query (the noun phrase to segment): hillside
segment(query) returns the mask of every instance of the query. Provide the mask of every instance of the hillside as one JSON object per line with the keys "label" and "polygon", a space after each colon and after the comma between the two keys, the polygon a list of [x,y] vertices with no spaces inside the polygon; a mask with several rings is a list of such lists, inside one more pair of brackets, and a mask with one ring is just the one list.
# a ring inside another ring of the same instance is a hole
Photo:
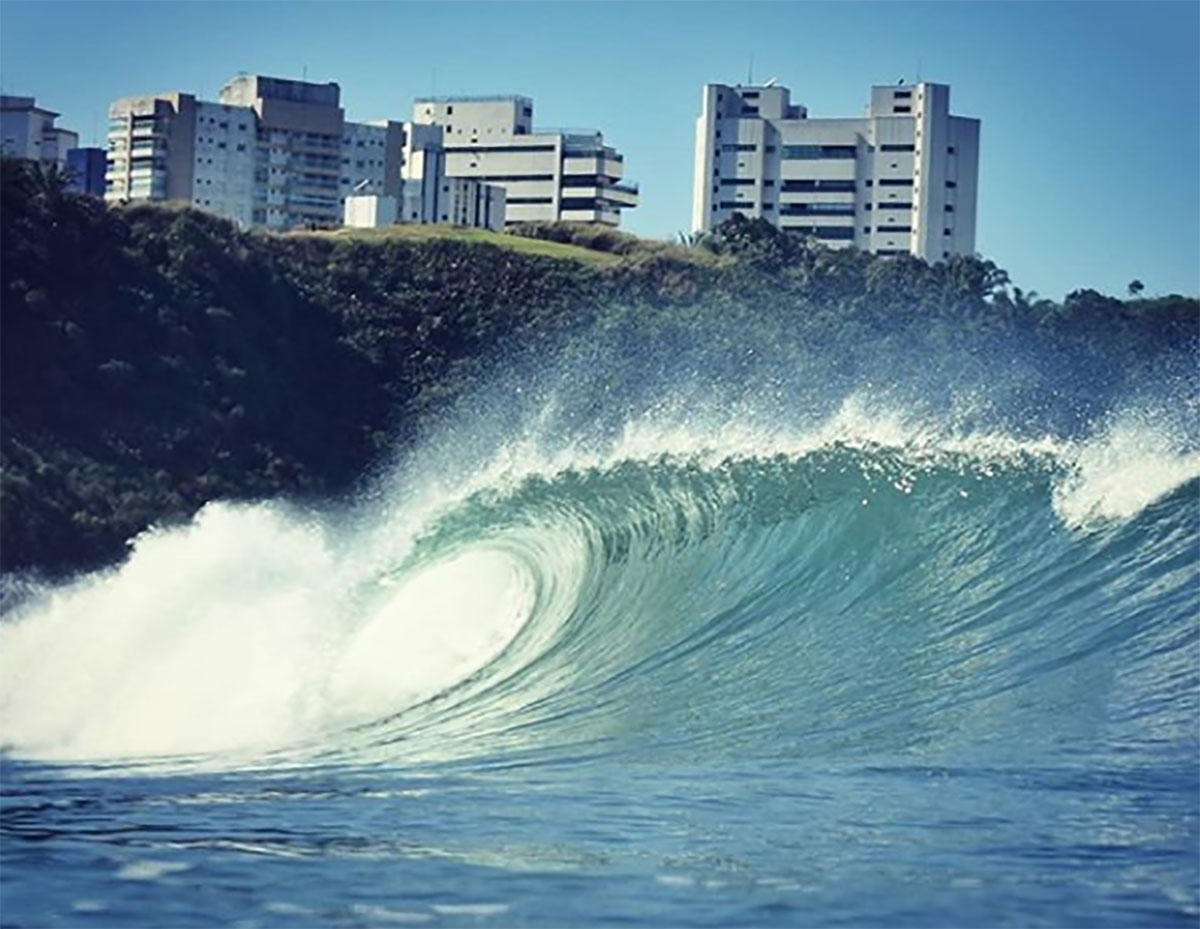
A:
{"label": "hillside", "polygon": [[695,250],[597,230],[539,227],[522,236],[436,228],[281,235],[240,232],[225,221],[194,211],[140,206],[111,211],[95,200],[66,194],[54,177],[5,160],[0,205],[0,392],[0,570],[31,569],[53,574],[114,562],[130,537],[149,525],[182,520],[213,498],[323,499],[349,491],[380,457],[411,441],[448,404],[477,390],[489,371],[585,341],[596,328],[629,327],[730,346],[751,326],[769,342],[844,345],[846,377],[869,367],[888,344],[899,352],[913,333],[953,341],[965,330],[1034,333],[1048,344],[1073,346],[1113,370],[1143,364],[1196,339],[1196,300],[1178,298],[1124,302],[1083,290],[1061,305],[1009,295],[1006,275],[989,262],[966,258],[932,266],[916,260],[878,260],[856,252],[835,252],[755,223],[733,223]]}

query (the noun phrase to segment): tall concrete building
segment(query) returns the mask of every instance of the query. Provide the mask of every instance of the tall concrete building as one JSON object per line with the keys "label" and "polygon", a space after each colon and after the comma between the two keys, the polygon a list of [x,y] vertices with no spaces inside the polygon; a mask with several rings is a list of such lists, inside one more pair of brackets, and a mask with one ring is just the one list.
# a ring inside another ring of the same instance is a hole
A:
{"label": "tall concrete building", "polygon": [[692,229],[706,232],[734,214],[764,218],[777,227],[810,235],[833,247],[853,246],[881,255],[912,254],[932,261],[974,252],[980,121],[949,114],[950,86],[931,83],[873,87],[864,118],[809,119],[805,107],[791,103],[789,89],[771,83],[753,86],[714,84],[704,86],[696,133]]}
{"label": "tall concrete building", "polygon": [[254,75],[240,75],[223,87],[218,102],[202,101],[185,92],[121,98],[110,105],[106,199],[116,202],[142,200],[183,202],[242,224],[280,230],[341,224],[345,198],[354,187],[381,195],[397,195],[400,191],[403,126],[395,122],[354,123],[345,121],[337,83],[320,84]]}
{"label": "tall concrete building", "polygon": [[56,165],[61,168],[66,168],[67,151],[78,147],[78,133],[55,125],[58,113],[36,105],[36,97],[0,95],[0,153],[6,156],[38,161],[45,165]]}
{"label": "tall concrete building", "polygon": [[638,187],[623,181],[623,155],[605,144],[600,131],[539,129],[533,126],[533,100],[523,96],[418,98],[414,103],[413,123],[443,127],[445,172],[451,178],[467,178],[505,187],[507,224],[535,221],[568,221],[619,225],[621,211],[638,205]]}

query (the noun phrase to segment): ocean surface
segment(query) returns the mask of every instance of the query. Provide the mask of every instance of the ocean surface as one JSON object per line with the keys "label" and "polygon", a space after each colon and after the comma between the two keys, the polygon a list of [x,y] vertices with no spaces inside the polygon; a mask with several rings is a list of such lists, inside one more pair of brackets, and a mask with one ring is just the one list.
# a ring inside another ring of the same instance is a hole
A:
{"label": "ocean surface", "polygon": [[873,384],[812,386],[811,372],[765,361],[762,382],[706,370],[646,370],[638,398],[593,378],[567,392],[562,371],[546,370],[527,399],[511,381],[373,476],[352,502],[209,504],[190,525],[144,533],[119,567],[56,586],[9,578],[0,641],[0,923],[6,926],[835,926],[1195,926],[1200,918],[1200,473],[1194,402],[1169,383],[1123,388],[1065,428],[1058,397],[1035,409],[987,372],[959,384],[948,359],[918,368],[910,394]]}

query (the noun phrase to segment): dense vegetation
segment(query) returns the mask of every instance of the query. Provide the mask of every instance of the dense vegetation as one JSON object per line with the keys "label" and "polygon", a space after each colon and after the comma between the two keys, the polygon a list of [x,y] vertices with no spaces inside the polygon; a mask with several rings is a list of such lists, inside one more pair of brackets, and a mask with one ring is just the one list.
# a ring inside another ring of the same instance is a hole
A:
{"label": "dense vegetation", "polygon": [[798,337],[879,344],[880,333],[901,345],[917,331],[953,341],[964,328],[1035,333],[1048,344],[1072,347],[1115,369],[1145,365],[1197,339],[1197,301],[1178,297],[1122,301],[1083,289],[1059,304],[1022,294],[993,263],[967,257],[933,265],[914,259],[882,260],[779,233],[765,223],[735,220],[686,249],[598,229],[544,225],[524,231],[530,237],[569,243],[620,259],[596,263],[503,248],[503,238],[277,235],[240,232],[225,221],[195,211],[142,206],[111,210],[94,199],[65,193],[60,178],[23,162],[4,160],[0,197],[0,402],[0,569],[34,568],[53,574],[110,562],[120,556],[127,539],[150,524],[184,519],[213,498],[324,497],[348,490],[384,452],[408,440],[444,405],[473,391],[497,358],[510,363],[629,320],[730,343],[753,306],[755,323],[779,342]]}

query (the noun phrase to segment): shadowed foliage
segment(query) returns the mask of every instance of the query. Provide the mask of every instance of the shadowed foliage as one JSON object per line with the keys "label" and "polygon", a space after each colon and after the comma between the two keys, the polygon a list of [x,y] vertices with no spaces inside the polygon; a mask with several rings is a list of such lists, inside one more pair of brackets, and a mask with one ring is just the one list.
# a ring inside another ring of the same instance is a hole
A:
{"label": "shadowed foliage", "polygon": [[913,258],[877,259],[852,249],[834,250],[739,217],[685,246],[648,242],[610,230],[549,224],[522,229],[520,234],[620,256],[616,261],[590,262],[505,248],[513,236],[279,236],[238,231],[231,223],[193,210],[140,206],[110,209],[97,199],[65,192],[61,175],[9,158],[0,164],[0,323],[0,569],[34,568],[53,574],[113,562],[133,535],[151,524],[185,520],[207,500],[288,496],[300,500],[344,493],[387,451],[414,439],[422,422],[478,387],[492,363],[509,365],[630,319],[733,345],[748,324],[778,345],[791,340],[846,345],[891,339],[900,347],[916,332],[954,344],[964,329],[1031,332],[1048,345],[1066,346],[1115,368],[1152,364],[1160,352],[1196,344],[1197,302],[1180,296],[1122,301],[1087,290],[1075,291],[1060,305],[1008,287],[1007,275],[989,261],[963,257],[932,265]]}

